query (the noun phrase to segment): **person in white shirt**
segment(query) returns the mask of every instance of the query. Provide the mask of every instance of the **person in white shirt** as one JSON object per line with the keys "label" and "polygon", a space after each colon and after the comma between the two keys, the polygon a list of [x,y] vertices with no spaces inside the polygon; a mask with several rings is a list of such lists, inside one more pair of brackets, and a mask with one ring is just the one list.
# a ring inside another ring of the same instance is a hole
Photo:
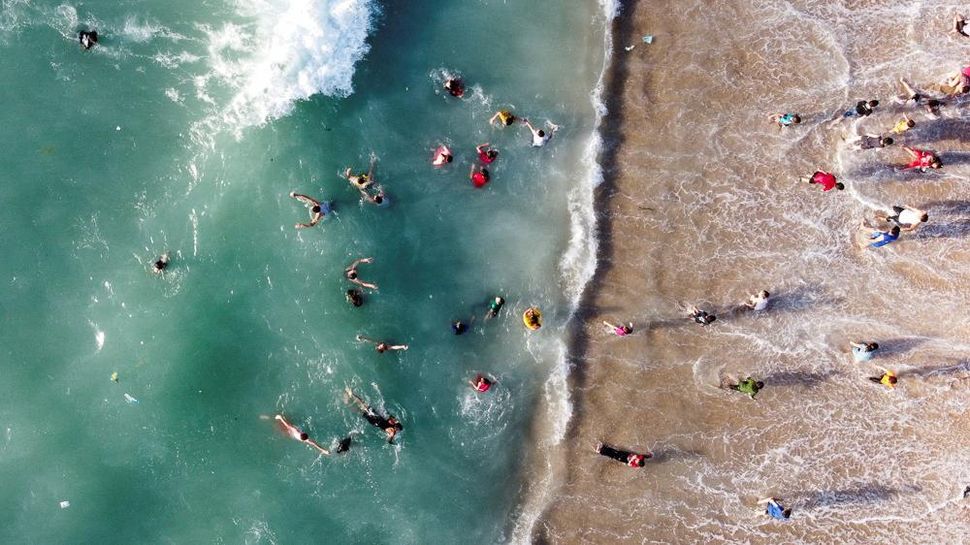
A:
{"label": "person in white shirt", "polygon": [[522,122],[530,129],[532,136],[532,147],[542,147],[548,142],[559,127],[557,125],[547,122],[547,127],[551,130],[547,132],[545,129],[538,129],[533,126],[528,119],[523,119]]}
{"label": "person in white shirt", "polygon": [[743,304],[743,307],[749,310],[760,311],[767,309],[769,298],[769,292],[762,290],[758,294],[750,296],[749,300]]}

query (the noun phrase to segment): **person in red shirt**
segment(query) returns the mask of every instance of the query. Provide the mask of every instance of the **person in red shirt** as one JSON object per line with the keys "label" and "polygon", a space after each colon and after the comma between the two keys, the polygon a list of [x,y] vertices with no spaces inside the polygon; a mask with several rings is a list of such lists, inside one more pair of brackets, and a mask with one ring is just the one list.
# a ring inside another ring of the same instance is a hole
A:
{"label": "person in red shirt", "polygon": [[474,390],[480,393],[483,393],[488,391],[495,382],[486,377],[480,374],[476,375],[476,376],[474,381],[469,381]]}
{"label": "person in red shirt", "polygon": [[837,182],[836,178],[833,174],[823,171],[816,171],[808,181],[808,183],[821,185],[824,193],[833,189],[844,190],[844,184]]}
{"label": "person in red shirt", "polygon": [[487,184],[490,178],[488,170],[483,167],[475,165],[472,165],[470,173],[470,179],[476,188],[480,188]]}
{"label": "person in red shirt", "polygon": [[936,153],[932,151],[913,148],[904,145],[903,148],[912,157],[912,161],[899,170],[909,170],[917,168],[924,172],[929,168],[938,169],[942,167],[942,163]]}
{"label": "person in red shirt", "polygon": [[644,466],[646,460],[653,457],[653,454],[649,452],[643,454],[617,449],[599,442],[594,449],[596,453],[615,460],[624,463],[630,467],[638,468]]}
{"label": "person in red shirt", "polygon": [[487,165],[493,162],[498,156],[498,151],[491,147],[489,143],[485,143],[476,147],[476,151],[478,155],[478,159],[483,165]]}

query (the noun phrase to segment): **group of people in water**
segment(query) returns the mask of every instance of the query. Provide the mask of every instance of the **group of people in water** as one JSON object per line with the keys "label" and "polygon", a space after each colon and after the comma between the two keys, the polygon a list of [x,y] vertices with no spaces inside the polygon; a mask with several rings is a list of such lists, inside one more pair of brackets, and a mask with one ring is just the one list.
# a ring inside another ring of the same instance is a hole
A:
{"label": "group of people in water", "polygon": [[[970,66],[966,66],[934,86],[928,86],[940,94],[935,97],[917,89],[905,79],[899,79],[903,92],[895,101],[902,108],[911,107],[922,111],[932,119],[940,117],[942,108],[956,104],[958,100],[970,95]],[[897,241],[901,233],[913,232],[930,219],[927,212],[909,205],[895,205],[875,213],[873,224],[863,217],[861,224],[866,236],[865,241],[870,248],[880,248]],[[918,124],[913,118],[917,112],[907,112],[881,134],[864,133],[847,140],[847,144],[857,151],[885,148],[892,145]],[[894,168],[898,172],[917,170],[923,172],[942,169],[944,163],[936,151],[909,146],[902,146],[908,160]],[[651,452],[639,453],[622,449],[599,442],[593,447],[596,453],[635,468],[644,466],[645,461],[653,457]],[[829,126],[836,127],[847,120],[867,118],[877,112],[880,104],[879,100],[860,100],[852,107],[832,117]],[[878,342],[862,340],[849,342],[849,350],[855,363],[870,363],[880,348]],[[746,394],[753,400],[766,383],[749,376],[742,380],[722,380],[720,387]],[[820,169],[804,179],[807,183],[820,186],[823,192],[846,189],[833,173]],[[792,509],[784,507],[780,498],[769,497],[757,501],[765,507],[765,513],[774,519],[787,520],[792,516]],[[894,370],[878,365],[873,365],[881,373],[877,376],[869,376],[868,381],[890,390],[895,389],[899,379]],[[775,113],[768,118],[783,131],[801,124],[802,118],[797,112]],[[761,290],[742,305],[739,310],[762,311],[768,307],[769,293]],[[688,318],[703,326],[709,325],[717,319],[713,314],[691,305],[686,308]],[[603,320],[603,324],[613,335],[624,337],[633,333],[634,324],[623,325]],[[953,32],[968,37],[966,19],[959,14],[953,21]],[[963,493],[964,498],[970,497],[970,485]]]}

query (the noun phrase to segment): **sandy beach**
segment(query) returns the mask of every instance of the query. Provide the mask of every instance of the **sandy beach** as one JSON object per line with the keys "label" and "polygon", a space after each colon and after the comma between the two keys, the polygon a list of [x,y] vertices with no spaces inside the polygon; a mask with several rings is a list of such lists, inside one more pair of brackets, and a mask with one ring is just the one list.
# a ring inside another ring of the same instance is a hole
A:
{"label": "sandy beach", "polygon": [[[894,31],[914,17],[897,3],[656,2],[630,1],[613,23],[614,59],[606,80],[605,150],[600,159],[606,179],[596,192],[600,245],[598,270],[580,305],[571,340],[573,416],[567,437],[543,456],[557,484],[531,535],[534,543],[958,543],[970,528],[970,503],[960,496],[970,481],[966,390],[970,385],[970,323],[966,316],[970,267],[967,134],[967,106],[962,101],[948,103],[941,119],[891,102],[898,76],[929,83],[960,67],[969,44],[946,33],[952,13],[945,5],[919,14],[926,27],[909,27],[904,40]],[[879,210],[900,203],[927,210],[931,222],[886,248],[872,249],[859,244],[859,223]],[[884,133],[907,111],[918,125],[886,150],[853,151],[842,141],[856,133]],[[873,340],[883,346],[872,363],[896,370],[900,385],[892,392],[866,379],[880,374],[876,366],[851,362],[848,341]],[[900,144],[939,150],[946,166],[941,173],[896,173],[890,165],[906,162]],[[596,441],[655,454],[643,469],[631,469],[594,453]],[[870,119],[828,127],[830,120],[856,101],[878,97],[884,104]],[[820,168],[835,173],[848,189],[825,193],[796,179]],[[767,383],[756,400],[718,387],[721,381],[751,375]],[[765,496],[783,497],[796,514],[785,524],[768,518],[755,502]],[[736,310],[748,296],[763,289],[772,293],[772,304],[762,314]],[[719,316],[716,323],[704,328],[687,320],[682,305],[695,304]],[[786,111],[801,113],[802,125],[779,131],[767,115]],[[635,334],[621,339],[606,332],[600,321],[633,321]]]}

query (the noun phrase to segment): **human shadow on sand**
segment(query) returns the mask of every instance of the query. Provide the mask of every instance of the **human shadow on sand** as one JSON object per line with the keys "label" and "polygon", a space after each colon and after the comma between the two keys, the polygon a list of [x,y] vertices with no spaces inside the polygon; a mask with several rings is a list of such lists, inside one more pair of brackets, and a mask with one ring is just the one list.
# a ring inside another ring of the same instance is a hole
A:
{"label": "human shadow on sand", "polygon": [[650,460],[651,463],[661,464],[671,462],[695,459],[705,456],[705,452],[688,449],[685,450],[670,446],[665,446],[653,451],[653,456]]}
{"label": "human shadow on sand", "polygon": [[794,503],[801,509],[809,509],[849,504],[872,504],[886,502],[898,496],[916,493],[922,490],[919,485],[906,485],[899,488],[874,483],[858,485],[841,489],[792,494],[791,497]]}
{"label": "human shadow on sand", "polygon": [[834,377],[835,377],[843,374],[837,370],[832,369],[819,372],[811,371],[785,371],[773,373],[761,378],[767,387],[784,386],[800,386],[808,388],[816,387]]}
{"label": "human shadow on sand", "polygon": [[970,360],[963,360],[957,363],[945,364],[915,369],[904,370],[897,373],[897,377],[931,378],[929,377],[950,375],[962,372],[970,372]]}
{"label": "human shadow on sand", "polygon": [[878,341],[879,349],[876,353],[877,357],[888,357],[901,355],[930,340],[923,337],[909,337],[907,338],[895,338],[887,340],[882,340]]}

